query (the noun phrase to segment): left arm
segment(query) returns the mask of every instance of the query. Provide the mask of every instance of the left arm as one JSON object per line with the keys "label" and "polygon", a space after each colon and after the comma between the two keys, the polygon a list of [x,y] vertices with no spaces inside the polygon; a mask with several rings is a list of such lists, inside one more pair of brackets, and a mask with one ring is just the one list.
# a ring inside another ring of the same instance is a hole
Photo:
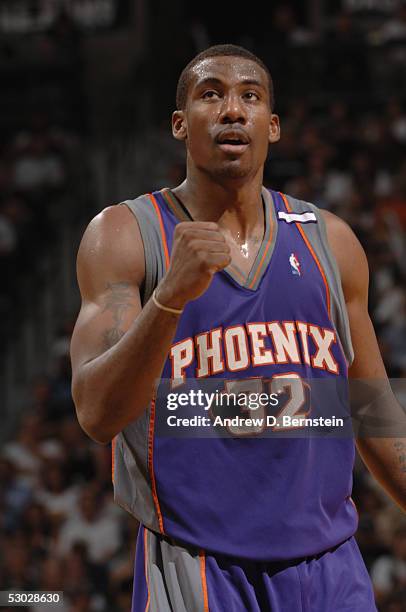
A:
{"label": "left arm", "polygon": [[[395,417],[404,419],[404,413],[392,393],[371,320],[368,311],[368,294],[369,274],[366,256],[359,242],[352,231],[346,223],[331,213],[323,211],[327,227],[328,240],[339,267],[344,295],[346,303],[355,357],[349,371],[349,377],[354,379],[371,380],[371,389],[374,381],[384,386],[383,400],[379,410],[383,412],[385,417],[395,413]],[[359,453],[370,471],[394,501],[406,511],[406,437],[359,437],[356,442]]]}

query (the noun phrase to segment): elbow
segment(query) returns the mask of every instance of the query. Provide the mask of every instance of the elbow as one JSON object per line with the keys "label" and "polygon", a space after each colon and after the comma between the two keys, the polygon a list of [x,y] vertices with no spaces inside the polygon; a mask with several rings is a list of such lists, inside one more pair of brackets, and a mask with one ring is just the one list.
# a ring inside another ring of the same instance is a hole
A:
{"label": "elbow", "polygon": [[95,442],[99,444],[106,445],[111,442],[115,435],[115,433],[109,432],[104,425],[101,418],[98,417],[97,404],[97,399],[94,395],[90,404],[90,402],[86,400],[86,394],[84,393],[83,386],[74,378],[72,382],[72,396],[76,411],[78,422],[85,434]]}
{"label": "elbow", "polygon": [[78,420],[81,427],[88,437],[92,439],[95,442],[102,445],[106,445],[110,443],[114,437],[114,434],[111,434],[103,429],[98,423],[93,423],[83,418],[80,418],[78,413]]}
{"label": "elbow", "polygon": [[108,431],[103,427],[103,424],[95,419],[91,419],[86,416],[86,410],[82,410],[76,405],[76,410],[78,421],[80,426],[87,436],[95,442],[99,444],[106,445],[111,442],[115,435],[115,434]]}

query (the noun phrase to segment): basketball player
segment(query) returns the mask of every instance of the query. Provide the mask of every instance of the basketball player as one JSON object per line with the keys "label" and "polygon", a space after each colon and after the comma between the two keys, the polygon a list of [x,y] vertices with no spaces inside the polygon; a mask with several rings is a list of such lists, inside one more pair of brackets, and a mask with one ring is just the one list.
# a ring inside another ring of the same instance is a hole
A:
{"label": "basketball player", "polygon": [[[166,408],[154,393],[156,379],[173,379],[174,388],[188,380],[225,380],[237,386],[242,382],[258,390],[288,375],[299,387],[283,382],[285,401],[279,412],[292,411],[293,392],[303,392],[302,379],[335,381],[339,378],[385,379],[386,375],[367,309],[368,274],[366,258],[355,236],[344,222],[312,205],[262,187],[263,171],[269,145],[280,140],[279,118],[275,113],[271,75],[262,61],[241,47],[226,45],[210,48],[193,59],[180,76],[172,122],[173,136],[187,145],[187,179],[175,189],[164,189],[106,209],[89,224],[78,253],[78,277],[83,303],[72,339],[73,391],[79,422],[88,435],[103,444],[113,440],[115,500],[140,520],[132,611],[234,612],[271,610],[275,612],[371,612],[376,609],[370,581],[354,537],[358,517],[350,495],[355,442],[348,437],[244,437],[238,428],[231,437],[173,437],[156,435],[156,421]],[[399,504],[405,504],[404,441],[399,439],[361,439],[357,446],[373,474]],[[301,414],[299,401],[293,414]]]}

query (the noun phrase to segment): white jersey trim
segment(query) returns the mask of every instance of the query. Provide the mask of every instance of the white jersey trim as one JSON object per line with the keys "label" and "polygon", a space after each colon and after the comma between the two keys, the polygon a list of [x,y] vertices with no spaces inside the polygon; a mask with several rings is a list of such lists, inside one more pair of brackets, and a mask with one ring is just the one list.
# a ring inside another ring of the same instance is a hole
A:
{"label": "white jersey trim", "polygon": [[313,212],[295,213],[278,212],[278,219],[282,219],[288,223],[295,223],[299,222],[300,223],[317,222],[316,216]]}

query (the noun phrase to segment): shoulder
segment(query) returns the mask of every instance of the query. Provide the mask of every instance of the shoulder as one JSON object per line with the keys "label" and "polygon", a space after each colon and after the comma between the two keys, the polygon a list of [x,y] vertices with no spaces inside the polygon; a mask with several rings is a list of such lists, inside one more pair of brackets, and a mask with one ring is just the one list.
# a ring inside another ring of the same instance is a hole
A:
{"label": "shoulder", "polygon": [[367,290],[369,278],[368,261],[364,250],[354,232],[348,224],[342,219],[336,215],[326,210],[318,209],[325,223],[328,243],[335,258],[339,269],[343,288],[346,301],[350,300],[355,292]]}
{"label": "shoulder", "polygon": [[137,223],[134,216],[126,205],[113,205],[105,208],[96,215],[89,223],[84,233],[83,238],[88,241],[90,241],[96,237],[99,239],[101,235],[107,238],[112,237],[116,234],[128,231],[137,231]]}
{"label": "shoulder", "polygon": [[96,215],[90,222],[85,230],[79,247],[77,259],[77,267],[79,283],[86,281],[91,282],[92,278],[101,270],[107,271],[114,276],[133,278],[138,285],[142,283],[145,274],[144,249],[138,224],[136,219],[126,205],[114,205],[106,208]]}
{"label": "shoulder", "polygon": [[283,199],[288,201],[288,205],[292,212],[300,214],[313,212],[321,227],[321,233],[323,237],[325,231],[327,242],[337,264],[340,276],[345,299],[347,302],[354,298],[357,293],[358,295],[367,293],[369,278],[368,263],[364,250],[354,232],[348,224],[342,219],[329,211],[320,208],[309,202],[297,199],[283,194]]}

